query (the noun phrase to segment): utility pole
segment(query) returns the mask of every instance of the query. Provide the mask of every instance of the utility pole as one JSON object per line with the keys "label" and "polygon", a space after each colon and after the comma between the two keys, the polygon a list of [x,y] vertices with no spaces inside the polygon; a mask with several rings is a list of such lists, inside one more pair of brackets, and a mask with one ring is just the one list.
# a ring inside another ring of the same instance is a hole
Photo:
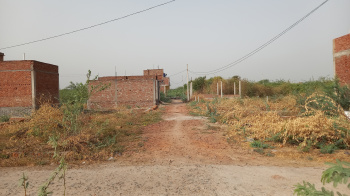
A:
{"label": "utility pole", "polygon": [[188,67],[188,63],[187,65],[187,100],[188,102],[190,98],[189,95],[189,80]]}

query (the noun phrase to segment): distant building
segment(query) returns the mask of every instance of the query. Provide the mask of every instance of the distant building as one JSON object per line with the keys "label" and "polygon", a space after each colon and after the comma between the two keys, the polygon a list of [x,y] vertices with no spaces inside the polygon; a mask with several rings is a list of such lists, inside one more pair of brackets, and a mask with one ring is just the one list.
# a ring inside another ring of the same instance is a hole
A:
{"label": "distant building", "polygon": [[345,84],[350,85],[350,34],[348,34],[341,37],[337,38],[333,40],[333,58],[334,64],[335,74],[339,79],[341,83],[341,84]]}
{"label": "distant building", "polygon": [[152,75],[160,77],[161,82],[160,83],[160,90],[166,94],[166,93],[170,88],[170,79],[169,77],[165,77],[168,75],[164,73],[163,69],[150,69],[148,70],[144,70],[143,73],[144,71],[144,76],[147,76]]}
{"label": "distant building", "polygon": [[5,115],[9,115],[14,117],[27,115],[31,113],[33,109],[39,108],[42,103],[47,102],[54,104],[59,103],[59,79],[58,66],[33,60],[4,61],[4,54],[0,52],[0,116]]}

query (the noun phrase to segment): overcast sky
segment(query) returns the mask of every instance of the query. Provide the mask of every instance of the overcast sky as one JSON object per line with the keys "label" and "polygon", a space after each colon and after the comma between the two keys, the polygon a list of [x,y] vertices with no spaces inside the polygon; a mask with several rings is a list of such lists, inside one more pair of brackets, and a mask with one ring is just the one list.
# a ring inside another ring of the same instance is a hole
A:
{"label": "overcast sky", "polygon": [[[166,5],[123,19],[83,31],[53,39],[28,45],[1,50],[5,55],[5,60],[22,60],[24,52],[27,60],[35,60],[58,65],[60,77],[60,88],[64,88],[71,82],[84,82],[87,71],[91,70],[93,75],[106,76],[113,76],[116,68],[118,75],[142,75],[144,69],[161,68],[170,76],[185,70],[188,63],[191,72],[209,71],[222,67],[238,59],[257,48],[287,28],[322,3],[323,0],[185,0],[177,0]],[[301,23],[267,47],[243,62],[226,70],[206,77],[220,76],[227,78],[237,75],[250,80],[258,81],[264,79],[276,80],[281,79],[297,82],[324,77],[333,77],[334,72],[332,55],[333,39],[350,33],[350,0],[331,0]],[[0,48],[28,42],[68,32],[117,18],[166,2],[168,0],[135,0],[131,1],[111,0],[96,1],[86,0],[63,0],[57,1],[35,0],[0,0]],[[172,88],[182,85],[186,80],[186,72],[171,77]],[[194,79],[199,75],[189,74]]]}

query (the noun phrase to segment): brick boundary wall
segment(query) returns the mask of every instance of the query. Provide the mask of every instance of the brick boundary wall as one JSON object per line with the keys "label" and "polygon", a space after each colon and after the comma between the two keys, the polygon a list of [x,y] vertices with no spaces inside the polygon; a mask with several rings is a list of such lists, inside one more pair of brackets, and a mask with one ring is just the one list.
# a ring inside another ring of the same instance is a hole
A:
{"label": "brick boundary wall", "polygon": [[115,76],[111,77],[101,77],[97,80],[89,82],[89,90],[91,90],[91,86],[106,85],[111,85],[106,89],[102,91],[93,92],[90,97],[87,105],[88,109],[101,110],[107,110],[114,109],[118,106],[122,106],[122,105],[134,107],[142,107],[140,108],[150,107],[159,103],[159,92],[160,88],[159,81],[157,76]]}
{"label": "brick boundary wall", "polygon": [[333,40],[333,58],[335,74],[339,79],[341,84],[345,84],[350,85],[350,34],[348,34],[341,37],[337,38]]}

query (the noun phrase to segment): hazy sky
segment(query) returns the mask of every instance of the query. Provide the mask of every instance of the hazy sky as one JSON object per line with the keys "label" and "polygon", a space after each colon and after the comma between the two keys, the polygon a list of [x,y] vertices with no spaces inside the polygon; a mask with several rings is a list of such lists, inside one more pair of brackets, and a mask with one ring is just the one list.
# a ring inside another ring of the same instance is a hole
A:
{"label": "hazy sky", "polygon": [[[71,82],[84,82],[87,71],[91,70],[93,75],[112,76],[117,68],[117,75],[142,75],[144,69],[161,68],[170,76],[186,69],[187,63],[191,72],[210,71],[235,61],[271,39],[323,2],[324,0],[202,0],[177,0],[174,2],[158,8],[98,27],[50,40],[13,48],[0,50],[6,55],[4,60],[22,60],[25,52],[27,60],[35,60],[58,65],[60,77],[60,88],[64,88]],[[276,80],[280,79],[289,80],[293,82],[304,81],[321,77],[333,77],[332,39],[350,33],[350,0],[330,0],[316,12],[268,47],[241,63],[229,69],[206,77],[221,76],[227,78],[237,75],[247,79],[256,81],[264,79]],[[35,0],[0,0],[0,48],[6,47],[40,39],[71,31],[117,18],[166,2],[168,0],[105,0],[101,1],[81,0],[63,0],[57,1]],[[186,78],[185,72],[171,77],[172,88],[182,85]],[[194,79],[199,75],[189,74]]]}

